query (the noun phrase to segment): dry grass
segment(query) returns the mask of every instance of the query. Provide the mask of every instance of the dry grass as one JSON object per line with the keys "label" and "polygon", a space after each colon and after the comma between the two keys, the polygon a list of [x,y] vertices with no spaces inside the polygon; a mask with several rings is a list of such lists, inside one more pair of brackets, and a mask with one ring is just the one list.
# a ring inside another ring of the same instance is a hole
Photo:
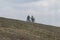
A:
{"label": "dry grass", "polygon": [[17,20],[8,19],[4,18],[0,18],[0,40],[60,40],[60,28],[58,27],[50,26],[41,24],[31,23]]}

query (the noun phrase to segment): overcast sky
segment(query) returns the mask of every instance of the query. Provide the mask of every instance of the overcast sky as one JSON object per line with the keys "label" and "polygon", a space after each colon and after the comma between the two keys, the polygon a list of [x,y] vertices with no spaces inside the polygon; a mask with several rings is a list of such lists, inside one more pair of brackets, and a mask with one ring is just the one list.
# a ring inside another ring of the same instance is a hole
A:
{"label": "overcast sky", "polygon": [[4,17],[17,19],[22,20],[26,20],[26,16],[29,15],[31,16],[32,14],[35,18],[37,23],[40,23],[52,25],[60,26],[60,0],[0,0],[0,17]]}

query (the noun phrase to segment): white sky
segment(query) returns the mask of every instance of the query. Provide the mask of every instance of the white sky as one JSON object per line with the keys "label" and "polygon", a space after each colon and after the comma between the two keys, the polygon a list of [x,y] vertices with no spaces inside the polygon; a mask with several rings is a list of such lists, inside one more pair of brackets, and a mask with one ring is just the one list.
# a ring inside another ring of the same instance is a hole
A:
{"label": "white sky", "polygon": [[12,18],[22,20],[26,20],[26,16],[29,15],[33,15],[35,18],[37,23],[40,23],[52,25],[60,26],[60,0],[0,0],[0,16],[3,17]]}

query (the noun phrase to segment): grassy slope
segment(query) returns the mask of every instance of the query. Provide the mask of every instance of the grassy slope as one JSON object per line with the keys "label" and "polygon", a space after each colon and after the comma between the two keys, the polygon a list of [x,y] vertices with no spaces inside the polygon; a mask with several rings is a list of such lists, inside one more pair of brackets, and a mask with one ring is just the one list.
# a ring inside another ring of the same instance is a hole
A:
{"label": "grassy slope", "polygon": [[8,19],[0,17],[0,40],[60,40],[60,28],[58,27],[50,26],[41,24],[31,23],[26,22],[17,20]]}

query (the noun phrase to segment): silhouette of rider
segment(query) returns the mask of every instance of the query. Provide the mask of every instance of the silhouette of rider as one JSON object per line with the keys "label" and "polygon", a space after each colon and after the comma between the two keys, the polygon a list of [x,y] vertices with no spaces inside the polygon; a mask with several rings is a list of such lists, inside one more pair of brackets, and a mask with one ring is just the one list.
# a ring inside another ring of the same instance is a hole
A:
{"label": "silhouette of rider", "polygon": [[35,22],[35,19],[32,15],[31,18],[31,22]]}
{"label": "silhouette of rider", "polygon": [[27,21],[30,22],[30,16],[28,14],[27,19]]}

